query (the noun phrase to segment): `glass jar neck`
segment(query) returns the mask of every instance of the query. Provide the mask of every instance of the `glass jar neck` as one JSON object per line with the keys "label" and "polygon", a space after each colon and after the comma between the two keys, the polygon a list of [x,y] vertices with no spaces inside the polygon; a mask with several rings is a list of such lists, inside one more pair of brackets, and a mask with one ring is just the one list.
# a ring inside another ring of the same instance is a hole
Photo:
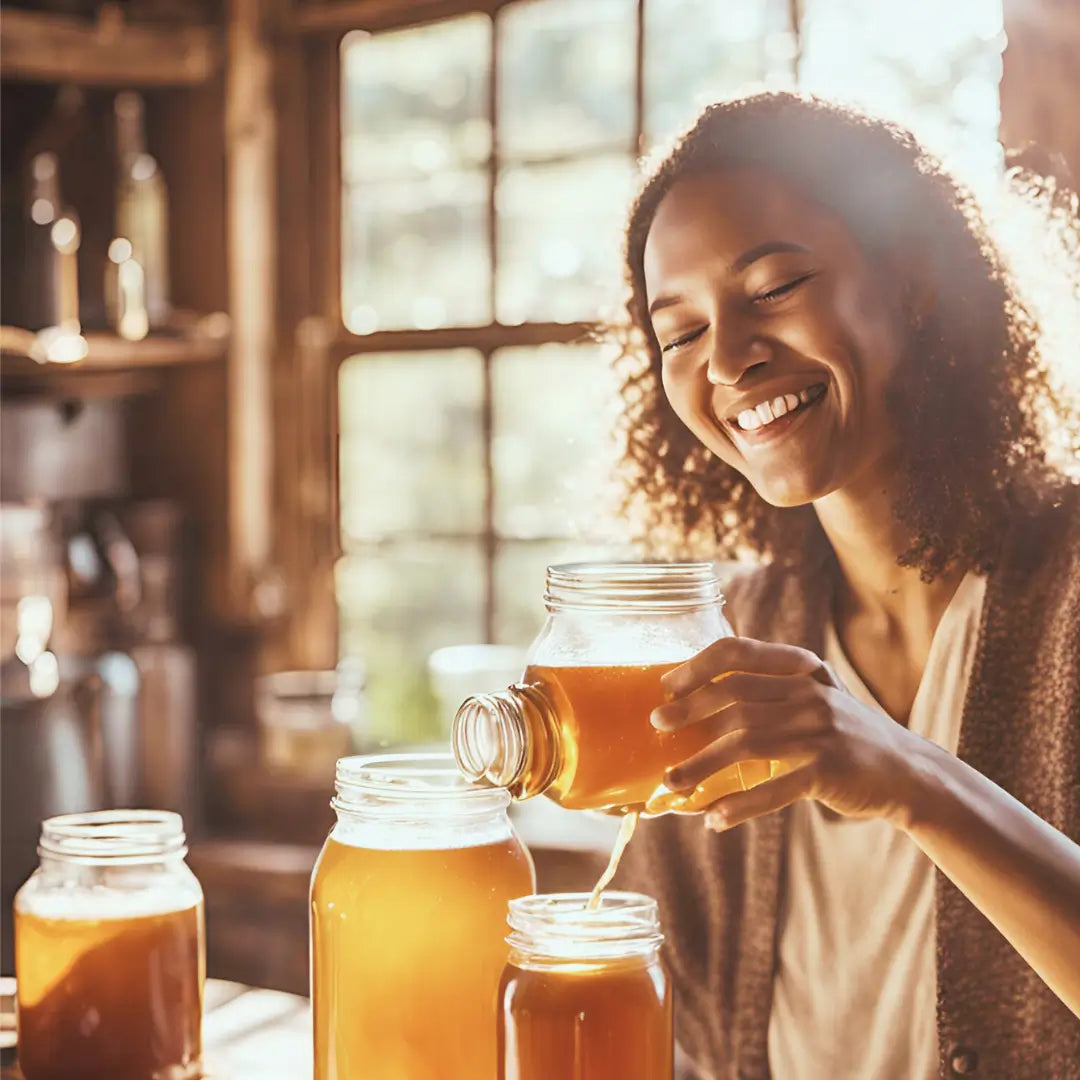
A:
{"label": "glass jar neck", "polygon": [[558,725],[552,704],[541,686],[517,684],[504,691],[470,696],[459,708],[452,727],[452,746],[457,767],[471,783],[507,790],[514,798],[526,798],[544,791],[557,775],[561,761]]}
{"label": "glass jar neck", "polygon": [[38,853],[43,865],[118,867],[177,863],[182,862],[187,852],[186,840],[181,815],[172,812],[144,810],[114,810],[60,816],[47,819],[42,824]]}
{"label": "glass jar neck", "polygon": [[691,611],[723,603],[719,580],[712,564],[708,563],[581,563],[557,565],[548,567],[544,601],[549,612],[564,610],[590,610],[621,614],[666,614]]}
{"label": "glass jar neck", "polygon": [[599,905],[593,910],[588,910],[589,893],[562,893],[522,897],[510,901],[508,919],[510,930],[506,940],[511,949],[510,962],[521,967],[555,967],[586,964],[593,966],[617,965],[630,961],[646,962],[656,957],[663,942],[656,901],[642,894],[614,891],[601,894]]}
{"label": "glass jar neck", "polygon": [[383,827],[447,827],[466,828],[502,823],[508,827],[507,811],[511,795],[501,787],[476,786],[463,777],[452,756],[446,752],[357,756],[340,759],[337,764],[335,795],[332,804],[340,822]]}

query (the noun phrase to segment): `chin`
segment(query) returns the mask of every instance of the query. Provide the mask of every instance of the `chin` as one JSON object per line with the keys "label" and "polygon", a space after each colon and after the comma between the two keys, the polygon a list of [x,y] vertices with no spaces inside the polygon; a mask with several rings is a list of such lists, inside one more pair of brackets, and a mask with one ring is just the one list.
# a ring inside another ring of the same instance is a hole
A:
{"label": "chin", "polygon": [[771,480],[747,478],[759,496],[770,505],[779,508],[792,508],[809,505],[828,494],[834,488],[827,484],[796,476],[785,476]]}

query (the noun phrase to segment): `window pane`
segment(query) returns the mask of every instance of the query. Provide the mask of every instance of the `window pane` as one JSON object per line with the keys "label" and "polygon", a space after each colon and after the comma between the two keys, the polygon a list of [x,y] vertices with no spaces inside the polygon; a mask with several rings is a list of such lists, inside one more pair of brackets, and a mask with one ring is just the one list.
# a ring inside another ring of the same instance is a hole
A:
{"label": "window pane", "polygon": [[416,328],[429,329],[447,325],[476,325],[490,321],[490,260],[488,243],[487,202],[488,180],[486,172],[442,173],[429,178],[389,183],[355,185],[346,189],[343,246],[343,310],[346,326],[355,333],[369,333],[382,329]]}
{"label": "window pane", "polygon": [[346,550],[363,540],[416,532],[471,533],[482,531],[484,516],[484,464],[482,438],[483,369],[480,354],[470,349],[436,352],[359,355],[342,363],[339,379],[340,446],[340,501],[343,544]]}
{"label": "window pane", "polygon": [[499,151],[503,158],[538,157],[622,144],[629,150],[633,140],[634,69],[636,46],[635,0],[537,0],[515,4],[503,10],[498,17],[499,67]]}
{"label": "window pane", "polygon": [[343,170],[346,183],[383,178],[403,178],[477,166],[488,160],[491,140],[487,101],[489,76],[491,21],[484,15],[471,15],[416,28],[374,35],[361,31],[347,34],[341,46]]}
{"label": "window pane", "polygon": [[506,168],[500,172],[497,189],[499,274],[496,284],[496,306],[499,319],[507,324],[547,320],[568,322],[595,318],[602,308],[611,309],[621,293],[620,257],[622,227],[633,181],[632,163],[628,155],[607,155],[564,163]]}
{"label": "window pane", "polygon": [[495,567],[495,637],[501,643],[528,646],[542,626],[545,615],[543,596],[547,566],[558,563],[633,557],[615,547],[580,542],[532,543],[520,542],[500,542],[497,553]]}
{"label": "window pane", "polygon": [[665,140],[692,122],[702,105],[751,89],[789,85],[792,81],[794,45],[790,29],[789,0],[645,0],[645,128],[652,142]]}
{"label": "window pane", "polygon": [[380,551],[350,555],[337,565],[337,587],[343,655],[361,657],[367,668],[367,702],[374,736],[387,741],[419,741],[449,737],[439,729],[436,706],[427,675],[427,657],[434,649],[447,645],[482,641],[483,635],[484,572],[480,541],[474,542],[424,542],[396,545]]}
{"label": "window pane", "polygon": [[944,5],[934,0],[908,0],[900,5],[888,0],[805,0],[800,84],[814,92],[851,101],[910,126],[918,137],[966,176],[975,177],[998,166],[1003,158],[997,142],[1001,53],[1005,43],[1001,0],[980,0]]}
{"label": "window pane", "polygon": [[604,496],[610,493],[614,418],[618,405],[617,381],[610,367],[610,352],[598,346],[551,345],[538,348],[502,349],[493,355],[493,457],[496,531],[502,536],[545,537],[596,535],[601,523]]}

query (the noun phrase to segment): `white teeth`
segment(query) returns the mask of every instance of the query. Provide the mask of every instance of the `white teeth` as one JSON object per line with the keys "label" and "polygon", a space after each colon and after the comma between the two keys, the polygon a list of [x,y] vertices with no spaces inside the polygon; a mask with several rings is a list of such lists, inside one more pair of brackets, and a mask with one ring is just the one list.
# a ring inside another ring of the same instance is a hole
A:
{"label": "white teeth", "polygon": [[778,396],[770,401],[764,401],[754,407],[743,410],[736,417],[736,425],[744,431],[753,431],[765,426],[820,397],[821,393],[811,394],[815,387],[811,387],[797,393],[788,393]]}

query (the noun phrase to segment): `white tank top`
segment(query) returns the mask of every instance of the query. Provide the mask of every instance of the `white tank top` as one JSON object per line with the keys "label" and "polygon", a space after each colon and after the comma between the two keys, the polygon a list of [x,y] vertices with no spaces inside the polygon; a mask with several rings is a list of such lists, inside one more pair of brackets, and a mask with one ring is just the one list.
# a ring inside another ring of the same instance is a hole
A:
{"label": "white tank top", "polygon": [[[935,867],[913,841],[884,821],[840,818],[815,801],[803,800],[793,805],[789,820],[785,889],[780,911],[778,959],[768,1037],[770,1071],[774,1080],[867,1080],[875,1077],[932,1080],[939,1075],[936,1022]],[[970,572],[962,581],[938,624],[909,717],[909,729],[956,753],[963,705],[976,646],[986,580]],[[825,657],[853,696],[876,708],[880,707],[846,658],[831,622],[826,631]]]}

